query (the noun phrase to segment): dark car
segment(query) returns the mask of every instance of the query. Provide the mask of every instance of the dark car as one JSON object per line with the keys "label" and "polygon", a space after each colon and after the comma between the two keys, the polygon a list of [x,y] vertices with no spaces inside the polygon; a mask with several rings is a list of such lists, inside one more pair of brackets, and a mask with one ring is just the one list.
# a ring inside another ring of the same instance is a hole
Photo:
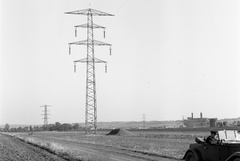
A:
{"label": "dark car", "polygon": [[212,131],[210,136],[207,138],[197,138],[194,140],[198,143],[190,144],[189,148],[185,154],[183,158],[186,161],[240,161],[240,135],[239,131],[233,130],[221,130],[217,131]]}

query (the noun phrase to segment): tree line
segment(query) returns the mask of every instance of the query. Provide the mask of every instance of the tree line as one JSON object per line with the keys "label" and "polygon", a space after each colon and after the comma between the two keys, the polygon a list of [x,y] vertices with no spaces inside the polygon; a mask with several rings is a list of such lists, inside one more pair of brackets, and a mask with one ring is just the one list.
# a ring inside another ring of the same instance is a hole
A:
{"label": "tree line", "polygon": [[33,131],[31,132],[38,131],[77,131],[84,130],[84,127],[82,127],[77,123],[72,124],[66,123],[61,124],[60,122],[56,122],[55,124],[51,124],[40,126],[33,126],[17,127],[13,127],[11,128],[9,124],[5,124],[4,128],[0,128],[0,131],[5,132],[26,132]]}

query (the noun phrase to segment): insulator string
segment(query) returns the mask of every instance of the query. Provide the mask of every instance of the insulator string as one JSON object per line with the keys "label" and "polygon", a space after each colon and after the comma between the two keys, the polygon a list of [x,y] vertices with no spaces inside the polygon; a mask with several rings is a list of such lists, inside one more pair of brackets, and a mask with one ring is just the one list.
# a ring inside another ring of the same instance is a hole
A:
{"label": "insulator string", "polygon": [[74,63],[74,71],[76,74],[76,63]]}
{"label": "insulator string", "polygon": [[69,56],[71,53],[71,46],[69,44]]}
{"label": "insulator string", "polygon": [[105,64],[105,73],[107,73],[107,64]]}
{"label": "insulator string", "polygon": [[77,37],[77,28],[75,26],[75,37]]}

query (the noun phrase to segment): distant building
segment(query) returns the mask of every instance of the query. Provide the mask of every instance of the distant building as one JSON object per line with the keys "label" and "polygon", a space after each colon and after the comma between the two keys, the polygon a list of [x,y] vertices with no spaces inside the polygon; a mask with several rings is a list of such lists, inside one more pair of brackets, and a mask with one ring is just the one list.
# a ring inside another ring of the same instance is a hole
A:
{"label": "distant building", "polygon": [[201,111],[200,116],[199,118],[195,118],[193,117],[193,113],[191,113],[191,117],[189,117],[185,120],[183,120],[183,125],[184,123],[185,127],[191,128],[202,127],[214,127],[216,126],[216,122],[217,118],[204,118],[202,114],[202,113]]}

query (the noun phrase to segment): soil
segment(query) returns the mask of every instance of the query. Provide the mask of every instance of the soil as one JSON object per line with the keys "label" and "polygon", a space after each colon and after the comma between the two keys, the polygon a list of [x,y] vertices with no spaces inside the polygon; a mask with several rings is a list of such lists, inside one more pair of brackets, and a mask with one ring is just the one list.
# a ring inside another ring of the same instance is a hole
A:
{"label": "soil", "polygon": [[113,130],[109,133],[106,135],[111,135],[124,136],[135,136],[135,134],[125,129],[115,129]]}
{"label": "soil", "polygon": [[3,161],[47,161],[63,161],[65,160],[61,158],[42,149],[26,143],[16,138],[2,134],[0,134],[0,160]]}

